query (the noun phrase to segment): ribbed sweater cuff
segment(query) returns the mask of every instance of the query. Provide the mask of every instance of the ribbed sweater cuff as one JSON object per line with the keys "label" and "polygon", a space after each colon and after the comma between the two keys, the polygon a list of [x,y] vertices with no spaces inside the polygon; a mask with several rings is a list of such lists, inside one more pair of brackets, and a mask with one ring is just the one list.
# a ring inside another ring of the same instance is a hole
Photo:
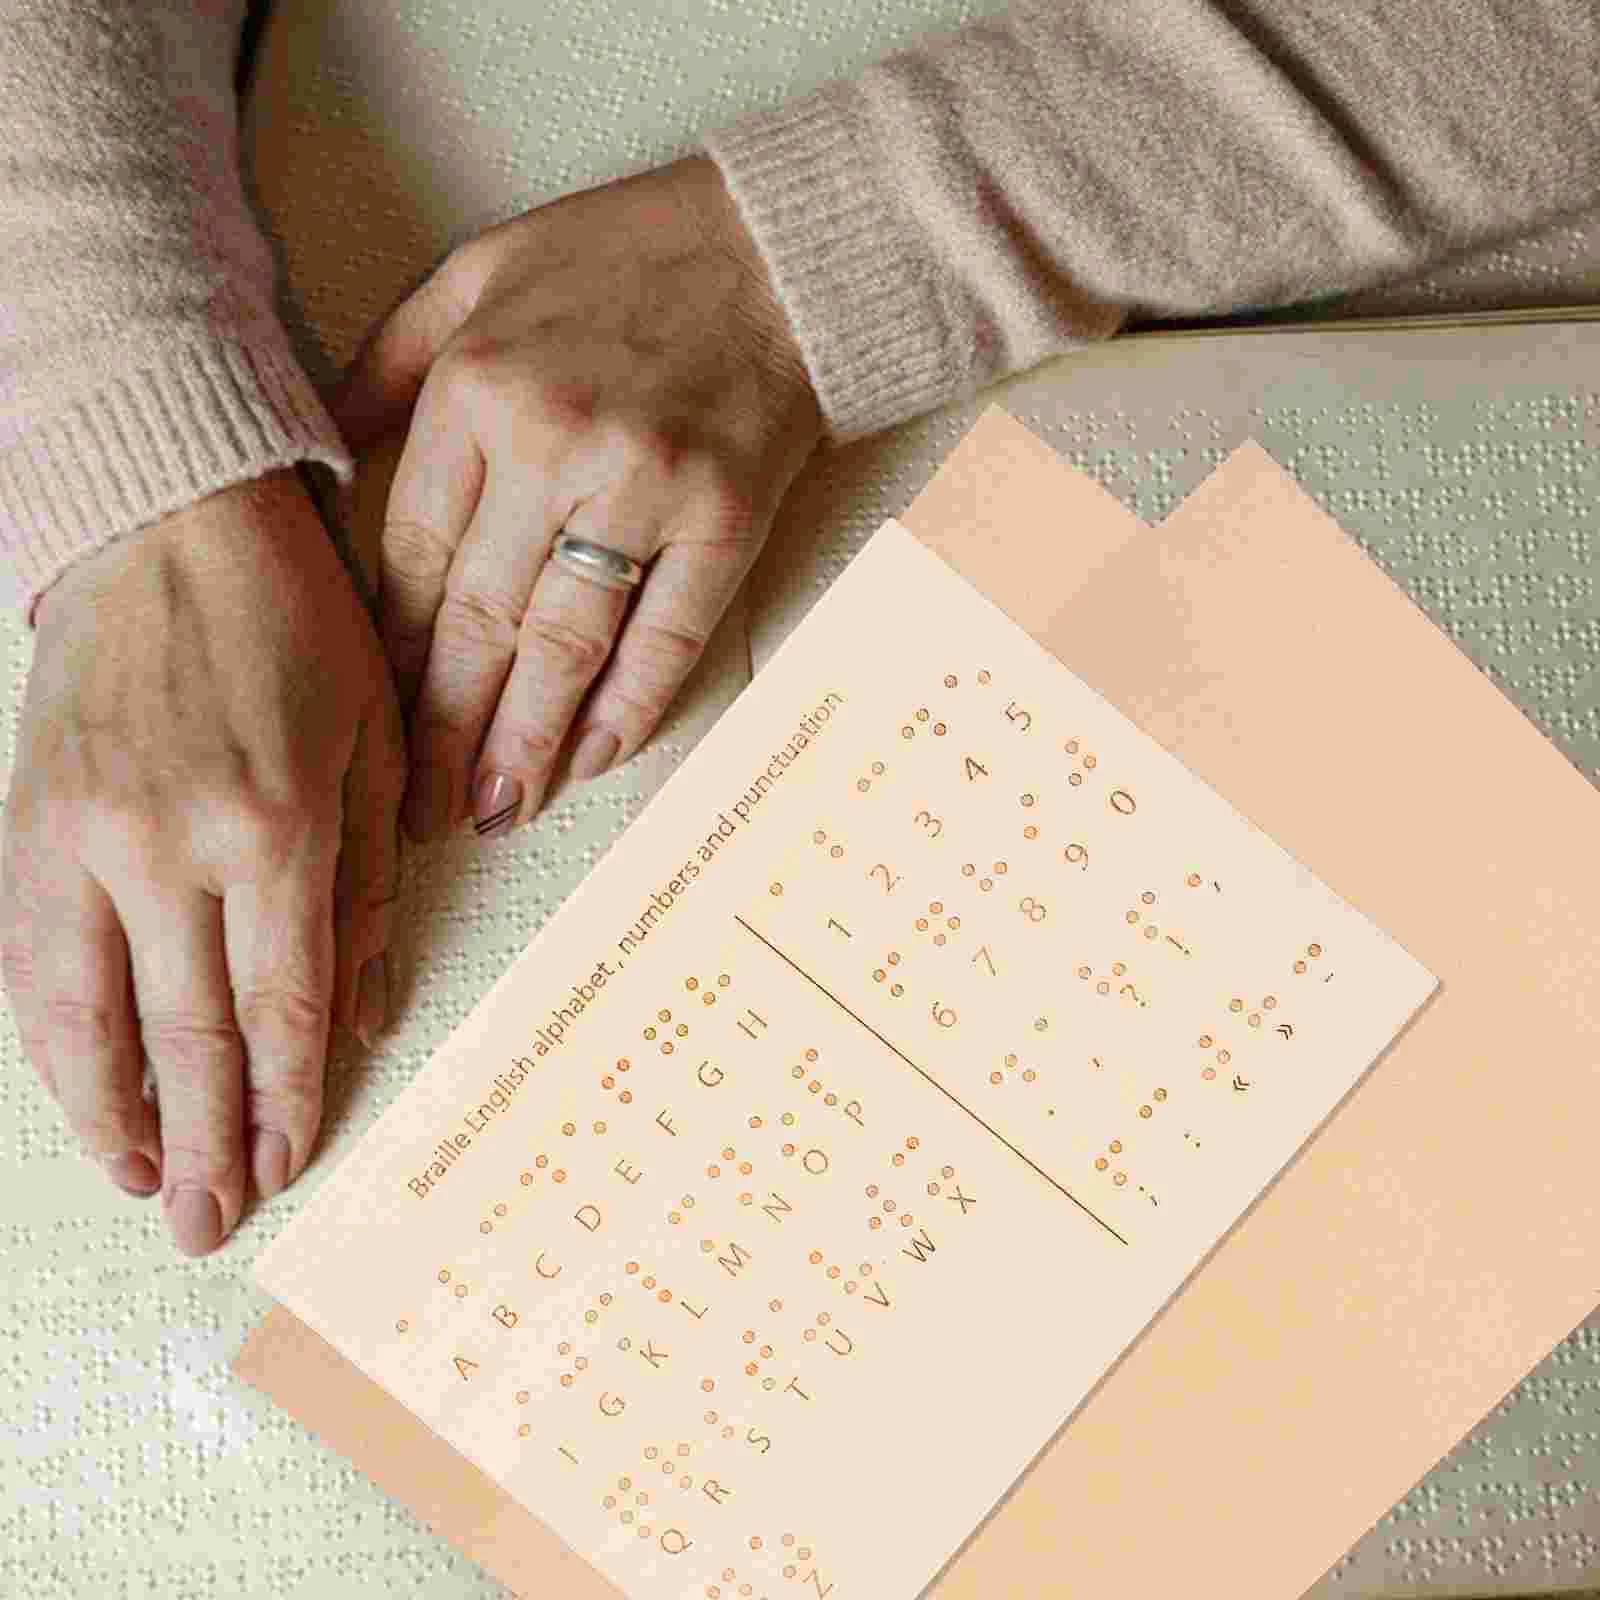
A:
{"label": "ribbed sweater cuff", "polygon": [[944,302],[938,269],[889,182],[848,84],[828,84],[773,111],[755,114],[701,138],[701,149],[714,160],[765,262],[797,340],[829,433],[837,442],[875,432],[942,405],[962,387],[966,362]]}
{"label": "ribbed sweater cuff", "polygon": [[354,458],[279,327],[265,323],[236,338],[203,326],[176,330],[158,353],[81,394],[0,454],[0,540],[14,570],[18,603],[31,629],[37,600],[68,566],[119,537],[224,488],[305,459],[321,461],[346,485],[354,477]]}

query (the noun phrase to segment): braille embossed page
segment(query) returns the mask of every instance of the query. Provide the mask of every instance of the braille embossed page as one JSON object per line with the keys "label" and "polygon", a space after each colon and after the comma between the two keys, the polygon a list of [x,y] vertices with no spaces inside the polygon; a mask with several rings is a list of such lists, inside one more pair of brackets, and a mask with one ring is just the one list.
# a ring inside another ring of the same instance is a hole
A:
{"label": "braille embossed page", "polygon": [[1422,965],[1087,684],[893,518],[875,534],[637,820],[258,1263],[262,1286],[609,1578],[638,1600],[805,1594],[909,1600],[926,1586],[1106,1371],[1376,1059],[1436,986]]}

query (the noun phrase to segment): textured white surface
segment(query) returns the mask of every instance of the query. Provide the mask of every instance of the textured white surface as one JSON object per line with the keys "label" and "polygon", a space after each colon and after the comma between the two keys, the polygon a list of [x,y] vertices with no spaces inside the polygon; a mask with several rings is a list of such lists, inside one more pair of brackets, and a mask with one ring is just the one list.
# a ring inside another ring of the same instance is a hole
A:
{"label": "textured white surface", "polygon": [[[255,1208],[223,1251],[198,1262],[176,1256],[153,1206],[123,1198],[88,1166],[22,1058],[8,1019],[0,1037],[0,1596],[125,1600],[404,1595],[443,1600],[505,1592],[227,1370],[226,1362],[266,1306],[249,1280],[252,1260],[483,994],[664,779],[874,527],[905,508],[977,414],[965,406],[812,462],[749,588],[750,633],[738,605],[652,748],[507,840],[483,844],[470,835],[406,856],[395,1022],[370,1055],[341,1044],[332,1058],[324,1143],[308,1175],[269,1206]],[[282,312],[309,372],[326,390],[368,325],[453,244],[535,203],[685,153],[701,130],[813,86],[929,29],[1002,8],[950,0],[612,1],[608,3],[304,0],[268,22],[245,133],[256,196],[283,268]],[[1593,778],[1600,773],[1600,610],[1592,587],[1600,468],[1582,433],[1600,356],[1600,323],[1567,338],[1539,381],[1482,393],[1441,358],[1394,365],[1283,333],[1104,348],[991,394],[1153,524],[1249,429]],[[1567,1338],[1315,1588],[1317,1597],[1572,1590],[1600,1566],[1600,1314]],[[1600,230],[1577,218],[1490,256],[1331,308],[1347,314],[1600,301]],[[4,620],[6,778],[31,646],[17,621]]]}

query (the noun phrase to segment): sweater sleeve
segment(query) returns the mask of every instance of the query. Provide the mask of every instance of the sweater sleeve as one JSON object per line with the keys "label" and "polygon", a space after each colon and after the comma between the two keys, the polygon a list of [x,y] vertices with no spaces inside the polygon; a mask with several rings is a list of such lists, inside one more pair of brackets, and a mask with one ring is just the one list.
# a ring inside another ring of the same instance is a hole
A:
{"label": "sweater sleeve", "polygon": [[858,73],[703,137],[764,259],[797,337],[831,437],[841,441],[895,424],[1145,318],[1216,315],[1319,298],[1407,276],[1600,202],[1600,9],[1590,0],[1020,0],[1002,14],[924,38]]}
{"label": "sweater sleeve", "polygon": [[348,484],[354,460],[296,356],[273,306],[274,262],[242,190],[233,76],[247,0],[4,0],[0,7],[0,467],[0,537],[29,626],[38,597],[75,561],[122,535],[240,481],[307,458],[322,461]]}

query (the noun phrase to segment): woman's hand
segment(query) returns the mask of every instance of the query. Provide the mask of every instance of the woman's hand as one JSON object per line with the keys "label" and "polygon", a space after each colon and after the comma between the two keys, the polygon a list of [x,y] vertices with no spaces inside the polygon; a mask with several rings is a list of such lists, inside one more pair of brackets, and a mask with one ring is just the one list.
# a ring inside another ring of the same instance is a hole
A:
{"label": "woman's hand", "polygon": [[[242,1209],[248,1159],[263,1198],[276,1194],[303,1169],[318,1131],[330,1014],[370,1035],[386,1007],[381,959],[397,877],[397,814],[406,771],[398,704],[374,628],[298,475],[288,468],[214,494],[75,563],[42,597],[9,799],[0,894],[0,941],[4,978],[25,1050],[85,1147],[128,1192],[145,1195],[164,1182],[167,1219],[183,1252],[205,1254],[235,1227]],[[154,1070],[158,1108],[140,1094],[145,1058]]]}
{"label": "woman's hand", "polygon": [[[411,771],[402,815],[410,835],[424,841],[473,812],[479,833],[502,832],[537,813],[576,714],[570,776],[585,779],[632,755],[656,726],[765,541],[778,505],[823,431],[815,395],[764,266],[711,159],[696,156],[540,206],[469,240],[368,335],[330,409],[354,451],[409,425],[388,498],[380,558],[381,627],[407,717]],[[651,563],[635,600],[545,560],[561,529]]]}

